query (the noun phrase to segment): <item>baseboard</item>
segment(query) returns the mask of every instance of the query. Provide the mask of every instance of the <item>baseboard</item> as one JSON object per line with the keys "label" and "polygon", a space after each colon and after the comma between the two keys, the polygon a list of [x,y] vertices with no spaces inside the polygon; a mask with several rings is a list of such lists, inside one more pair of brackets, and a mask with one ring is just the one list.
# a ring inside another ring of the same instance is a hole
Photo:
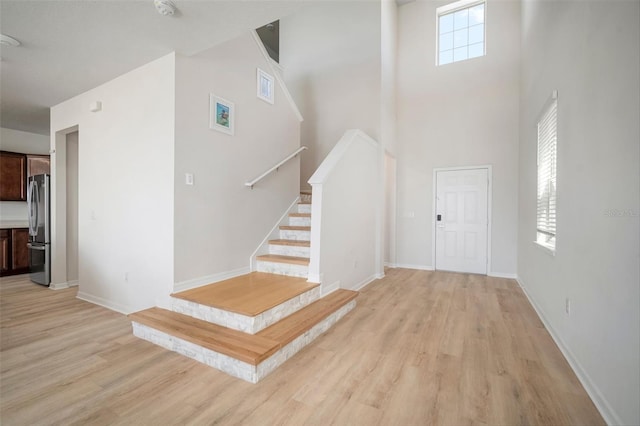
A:
{"label": "baseboard", "polygon": [[547,330],[574,372],[599,412],[608,425],[620,425],[624,424],[612,408],[588,374],[556,331],[548,320],[542,309],[528,292],[521,278],[516,275],[516,280]]}
{"label": "baseboard", "polygon": [[434,271],[434,268],[431,266],[422,265],[406,264],[396,264],[395,268],[413,269],[417,270]]}
{"label": "baseboard", "polygon": [[250,273],[251,271],[250,267],[243,267],[237,269],[210,275],[175,283],[173,287],[173,293],[184,291],[210,284],[224,280],[233,278]]}
{"label": "baseboard", "polygon": [[340,288],[340,281],[338,280],[332,284],[325,287],[320,286],[322,287],[321,293],[321,297],[324,297]]}
{"label": "baseboard", "polygon": [[512,279],[517,280],[517,274],[511,273],[490,272],[489,272],[488,271],[487,276],[491,277],[502,278]]}
{"label": "baseboard", "polygon": [[394,263],[384,262],[384,266],[390,268],[396,268],[398,267],[397,264]]}
{"label": "baseboard", "polygon": [[369,284],[377,279],[377,274],[375,274],[371,276],[362,281],[355,286],[354,290],[356,291],[360,291]]}
{"label": "baseboard", "polygon": [[78,286],[78,280],[72,280],[62,283],[50,284],[49,287],[52,290],[57,290],[66,289],[71,287]]}
{"label": "baseboard", "polygon": [[118,304],[98,296],[96,296],[79,291],[76,297],[87,302],[95,304],[117,312],[126,315],[133,312],[133,310],[123,305]]}

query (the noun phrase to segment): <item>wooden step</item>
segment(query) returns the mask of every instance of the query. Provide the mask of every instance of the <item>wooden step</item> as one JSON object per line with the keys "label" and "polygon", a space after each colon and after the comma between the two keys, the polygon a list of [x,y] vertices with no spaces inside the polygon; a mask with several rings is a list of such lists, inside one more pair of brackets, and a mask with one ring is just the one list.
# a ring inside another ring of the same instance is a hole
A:
{"label": "wooden step", "polygon": [[305,205],[311,205],[311,202],[310,202],[301,201],[297,203],[300,205],[300,204]]}
{"label": "wooden step", "polygon": [[172,297],[248,316],[256,316],[314,288],[319,285],[310,283],[306,279],[259,272],[253,272],[249,274],[189,290],[172,294]]}
{"label": "wooden step", "polygon": [[312,194],[312,190],[310,189],[304,189],[306,190],[302,190],[301,189],[300,194],[310,195]]}
{"label": "wooden step", "polygon": [[277,245],[295,246],[300,247],[310,247],[310,241],[296,240],[274,239],[276,240],[270,240],[268,244]]}
{"label": "wooden step", "polygon": [[291,213],[290,212],[289,217],[293,217],[310,218],[311,216],[311,214],[309,213]]}
{"label": "wooden step", "polygon": [[271,254],[261,255],[255,258],[260,261],[280,263],[301,265],[304,266],[309,266],[309,258],[290,256],[279,255]]}
{"label": "wooden step", "polygon": [[282,225],[281,227],[280,225],[280,230],[302,231],[306,231],[310,232],[311,231],[311,227],[309,226],[296,226],[286,225]]}
{"label": "wooden step", "polygon": [[177,313],[159,308],[152,308],[129,315],[131,320],[197,345],[242,361],[252,365],[256,365],[278,350],[281,345],[276,341],[256,335],[251,335]]}
{"label": "wooden step", "polygon": [[338,290],[313,303],[273,325],[253,335],[230,329],[170,311],[155,307],[129,315],[132,321],[146,326],[183,340],[255,366],[261,363],[280,349],[350,302],[357,297],[357,292],[346,290]]}
{"label": "wooden step", "polygon": [[273,325],[259,332],[258,336],[277,341],[283,346],[290,342],[310,329],[315,325],[331,314],[357,297],[358,293],[354,291],[346,290],[337,290],[303,309],[293,314]]}

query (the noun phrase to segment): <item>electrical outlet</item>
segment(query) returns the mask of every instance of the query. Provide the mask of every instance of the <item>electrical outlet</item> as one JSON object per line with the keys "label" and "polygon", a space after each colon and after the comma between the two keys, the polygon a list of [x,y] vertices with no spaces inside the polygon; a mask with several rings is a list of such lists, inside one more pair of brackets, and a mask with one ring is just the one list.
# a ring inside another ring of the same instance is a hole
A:
{"label": "electrical outlet", "polygon": [[568,298],[566,298],[565,301],[565,313],[568,315],[570,315],[571,311],[571,300]]}

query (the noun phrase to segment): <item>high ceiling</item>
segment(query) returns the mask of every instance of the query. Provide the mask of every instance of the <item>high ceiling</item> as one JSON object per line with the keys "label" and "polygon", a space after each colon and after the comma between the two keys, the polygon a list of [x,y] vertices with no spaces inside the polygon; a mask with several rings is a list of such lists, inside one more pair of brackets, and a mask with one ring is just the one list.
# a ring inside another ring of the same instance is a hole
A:
{"label": "high ceiling", "polygon": [[2,46],[0,50],[0,126],[8,128],[42,134],[49,134],[49,108],[57,104],[173,51],[186,55],[191,55],[294,12],[308,3],[299,1],[234,1],[174,0],[179,12],[173,16],[162,16],[155,10],[153,0],[103,0],[99,1],[81,0],[0,0],[0,32],[22,42],[20,47]]}

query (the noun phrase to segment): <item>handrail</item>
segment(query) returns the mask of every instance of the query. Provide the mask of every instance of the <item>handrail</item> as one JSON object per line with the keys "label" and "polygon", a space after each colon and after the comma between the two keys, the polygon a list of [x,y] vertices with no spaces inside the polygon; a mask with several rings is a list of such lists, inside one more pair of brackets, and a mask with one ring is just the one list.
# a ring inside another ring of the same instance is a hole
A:
{"label": "handrail", "polygon": [[274,171],[276,171],[284,164],[291,159],[297,156],[301,152],[309,148],[305,146],[301,146],[301,147],[274,166],[253,180],[245,183],[245,187],[246,186],[252,189],[255,184]]}

